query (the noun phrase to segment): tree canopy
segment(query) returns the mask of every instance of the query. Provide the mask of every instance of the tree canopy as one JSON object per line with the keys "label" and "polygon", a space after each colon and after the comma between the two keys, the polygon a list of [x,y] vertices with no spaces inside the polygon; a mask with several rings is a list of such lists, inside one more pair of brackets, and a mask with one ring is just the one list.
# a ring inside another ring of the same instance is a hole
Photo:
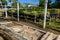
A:
{"label": "tree canopy", "polygon": [[[52,1],[50,0],[48,0],[48,8],[60,8],[60,0],[54,0],[56,1],[52,3]],[[45,1],[46,0],[39,0],[39,7],[44,7]]]}
{"label": "tree canopy", "polygon": [[[56,1],[52,3],[52,1],[50,0],[48,0],[48,8],[60,8],[60,0],[54,0]],[[11,5],[16,8],[18,0],[8,0],[8,1],[13,3]],[[45,0],[39,0],[39,7],[44,8],[45,2]],[[2,5],[7,5],[8,4],[6,0],[1,0],[0,6],[2,2]],[[22,8],[22,6],[19,2],[19,6],[21,6]]]}
{"label": "tree canopy", "polygon": [[39,0],[39,7],[44,7],[44,0]]}
{"label": "tree canopy", "polygon": [[2,5],[7,5],[7,1],[5,0],[1,0]]}

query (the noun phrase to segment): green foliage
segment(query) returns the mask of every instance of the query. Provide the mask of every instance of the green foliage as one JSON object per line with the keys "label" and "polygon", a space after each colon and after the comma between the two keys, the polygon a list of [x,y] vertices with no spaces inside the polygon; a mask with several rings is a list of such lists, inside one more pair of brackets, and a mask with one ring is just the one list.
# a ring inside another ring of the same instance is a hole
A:
{"label": "green foliage", "polygon": [[19,0],[17,0],[9,0],[9,2],[15,2]]}
{"label": "green foliage", "polygon": [[37,11],[33,11],[30,13],[34,14],[38,14]]}
{"label": "green foliage", "polygon": [[55,22],[51,22],[51,26],[50,24],[51,27],[60,29],[60,24]]}
{"label": "green foliage", "polygon": [[7,5],[7,1],[5,0],[1,0],[2,4],[3,5]]}
{"label": "green foliage", "polygon": [[14,8],[17,8],[17,2],[16,2],[12,4],[13,9]]}
{"label": "green foliage", "polygon": [[43,25],[43,20],[40,19],[38,23],[38,24]]}
{"label": "green foliage", "polygon": [[[44,8],[45,2],[45,0],[39,0],[39,7]],[[48,0],[48,8],[50,8],[51,4],[51,0]]]}
{"label": "green foliage", "polygon": [[[18,0],[10,0],[8,1],[13,3],[11,4],[13,8],[17,8],[17,4]],[[23,7],[22,6],[19,2],[19,7]]]}
{"label": "green foliage", "polygon": [[[53,4],[51,0],[48,0],[48,8],[60,8],[60,0],[55,0],[55,2],[53,2]],[[43,8],[45,4],[45,0],[39,0],[39,7]]]}
{"label": "green foliage", "polygon": [[39,0],[39,7],[42,7],[43,9],[45,2],[45,0]]}
{"label": "green foliage", "polygon": [[17,11],[15,10],[8,10],[8,12],[12,12],[13,13]]}
{"label": "green foliage", "polygon": [[54,4],[53,2],[52,5],[51,7],[54,8],[60,8],[60,0],[55,0]]}
{"label": "green foliage", "polygon": [[19,10],[19,12],[20,14],[24,14],[23,10]]}
{"label": "green foliage", "polygon": [[[37,10],[24,10],[23,12],[27,14],[40,14],[44,15],[44,9],[37,9],[39,10],[35,9]],[[49,15],[51,10],[54,10],[58,13],[60,13],[60,9],[48,9],[47,12],[48,16]]]}
{"label": "green foliage", "polygon": [[51,2],[52,4],[51,0],[48,0],[48,8],[52,7],[51,6]]}

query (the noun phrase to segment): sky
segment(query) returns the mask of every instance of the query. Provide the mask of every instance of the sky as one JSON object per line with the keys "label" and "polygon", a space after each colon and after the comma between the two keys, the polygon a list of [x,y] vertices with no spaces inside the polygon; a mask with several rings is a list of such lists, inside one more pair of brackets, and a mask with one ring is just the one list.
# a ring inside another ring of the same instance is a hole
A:
{"label": "sky", "polygon": [[[29,0],[31,1],[27,0],[19,0],[19,2],[23,4],[24,3],[28,3],[35,4],[39,4],[39,0]],[[56,0],[51,0],[53,2]]]}
{"label": "sky", "polygon": [[[35,4],[39,4],[39,0],[17,0],[22,4],[26,3]],[[53,4],[53,2],[56,0],[51,0]],[[10,4],[9,1],[8,3]]]}
{"label": "sky", "polygon": [[36,4],[40,3],[39,2],[39,0],[32,0],[28,1],[30,0],[26,0],[22,1],[24,0],[19,0],[21,4],[22,2],[22,4],[25,3]]}

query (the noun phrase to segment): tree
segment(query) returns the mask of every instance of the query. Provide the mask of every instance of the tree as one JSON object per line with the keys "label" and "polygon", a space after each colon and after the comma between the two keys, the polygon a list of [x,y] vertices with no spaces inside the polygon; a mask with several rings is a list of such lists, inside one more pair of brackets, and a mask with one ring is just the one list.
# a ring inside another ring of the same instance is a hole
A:
{"label": "tree", "polygon": [[12,7],[17,7],[17,1],[19,0],[9,0],[10,4],[11,2]]}
{"label": "tree", "polygon": [[55,0],[55,2],[56,8],[60,8],[60,0]]}
{"label": "tree", "polygon": [[[45,0],[39,0],[39,7],[44,7],[45,3]],[[48,0],[48,8],[52,7],[51,6],[51,0]]]}
{"label": "tree", "polygon": [[39,7],[44,7],[45,1],[46,0],[39,0]]}
{"label": "tree", "polygon": [[51,6],[51,0],[48,0],[48,8],[52,7]]}
{"label": "tree", "polygon": [[[11,4],[13,8],[17,8],[17,4],[18,0],[10,0],[8,1],[13,3]],[[19,7],[21,5],[19,2]]]}
{"label": "tree", "polygon": [[15,8],[17,8],[17,2],[13,2],[15,3],[12,3],[12,7]]}
{"label": "tree", "polygon": [[9,0],[9,2],[15,2],[19,0],[17,0]]}
{"label": "tree", "polygon": [[7,1],[5,0],[1,0],[2,4],[3,5],[7,5]]}
{"label": "tree", "polygon": [[56,3],[60,3],[60,0],[55,0]]}
{"label": "tree", "polygon": [[60,0],[55,0],[55,1],[52,5],[53,8],[60,8]]}

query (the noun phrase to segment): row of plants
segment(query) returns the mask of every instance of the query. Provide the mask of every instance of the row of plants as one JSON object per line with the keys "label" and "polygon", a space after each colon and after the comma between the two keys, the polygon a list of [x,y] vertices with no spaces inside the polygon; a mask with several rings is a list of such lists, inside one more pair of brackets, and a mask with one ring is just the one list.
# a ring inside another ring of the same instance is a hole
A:
{"label": "row of plants", "polygon": [[[40,14],[44,15],[44,9],[41,9],[37,11],[36,9],[32,10],[29,10],[23,9],[19,11],[20,13],[25,14],[30,14],[34,15],[37,14],[35,15]],[[59,18],[55,19],[53,19],[51,23],[50,18],[47,18],[47,20],[48,20],[46,24],[48,24],[46,25],[51,27],[58,28],[59,30],[60,26],[59,23],[60,25],[60,19]],[[60,9],[48,9],[48,10],[47,14],[50,15],[50,11],[53,10],[57,12],[57,14],[60,14]],[[40,19],[39,22],[35,22],[41,25],[43,25],[43,21],[45,20]],[[15,13],[17,13],[17,10],[8,10],[8,12]],[[3,12],[3,11],[2,10],[2,12]]]}

